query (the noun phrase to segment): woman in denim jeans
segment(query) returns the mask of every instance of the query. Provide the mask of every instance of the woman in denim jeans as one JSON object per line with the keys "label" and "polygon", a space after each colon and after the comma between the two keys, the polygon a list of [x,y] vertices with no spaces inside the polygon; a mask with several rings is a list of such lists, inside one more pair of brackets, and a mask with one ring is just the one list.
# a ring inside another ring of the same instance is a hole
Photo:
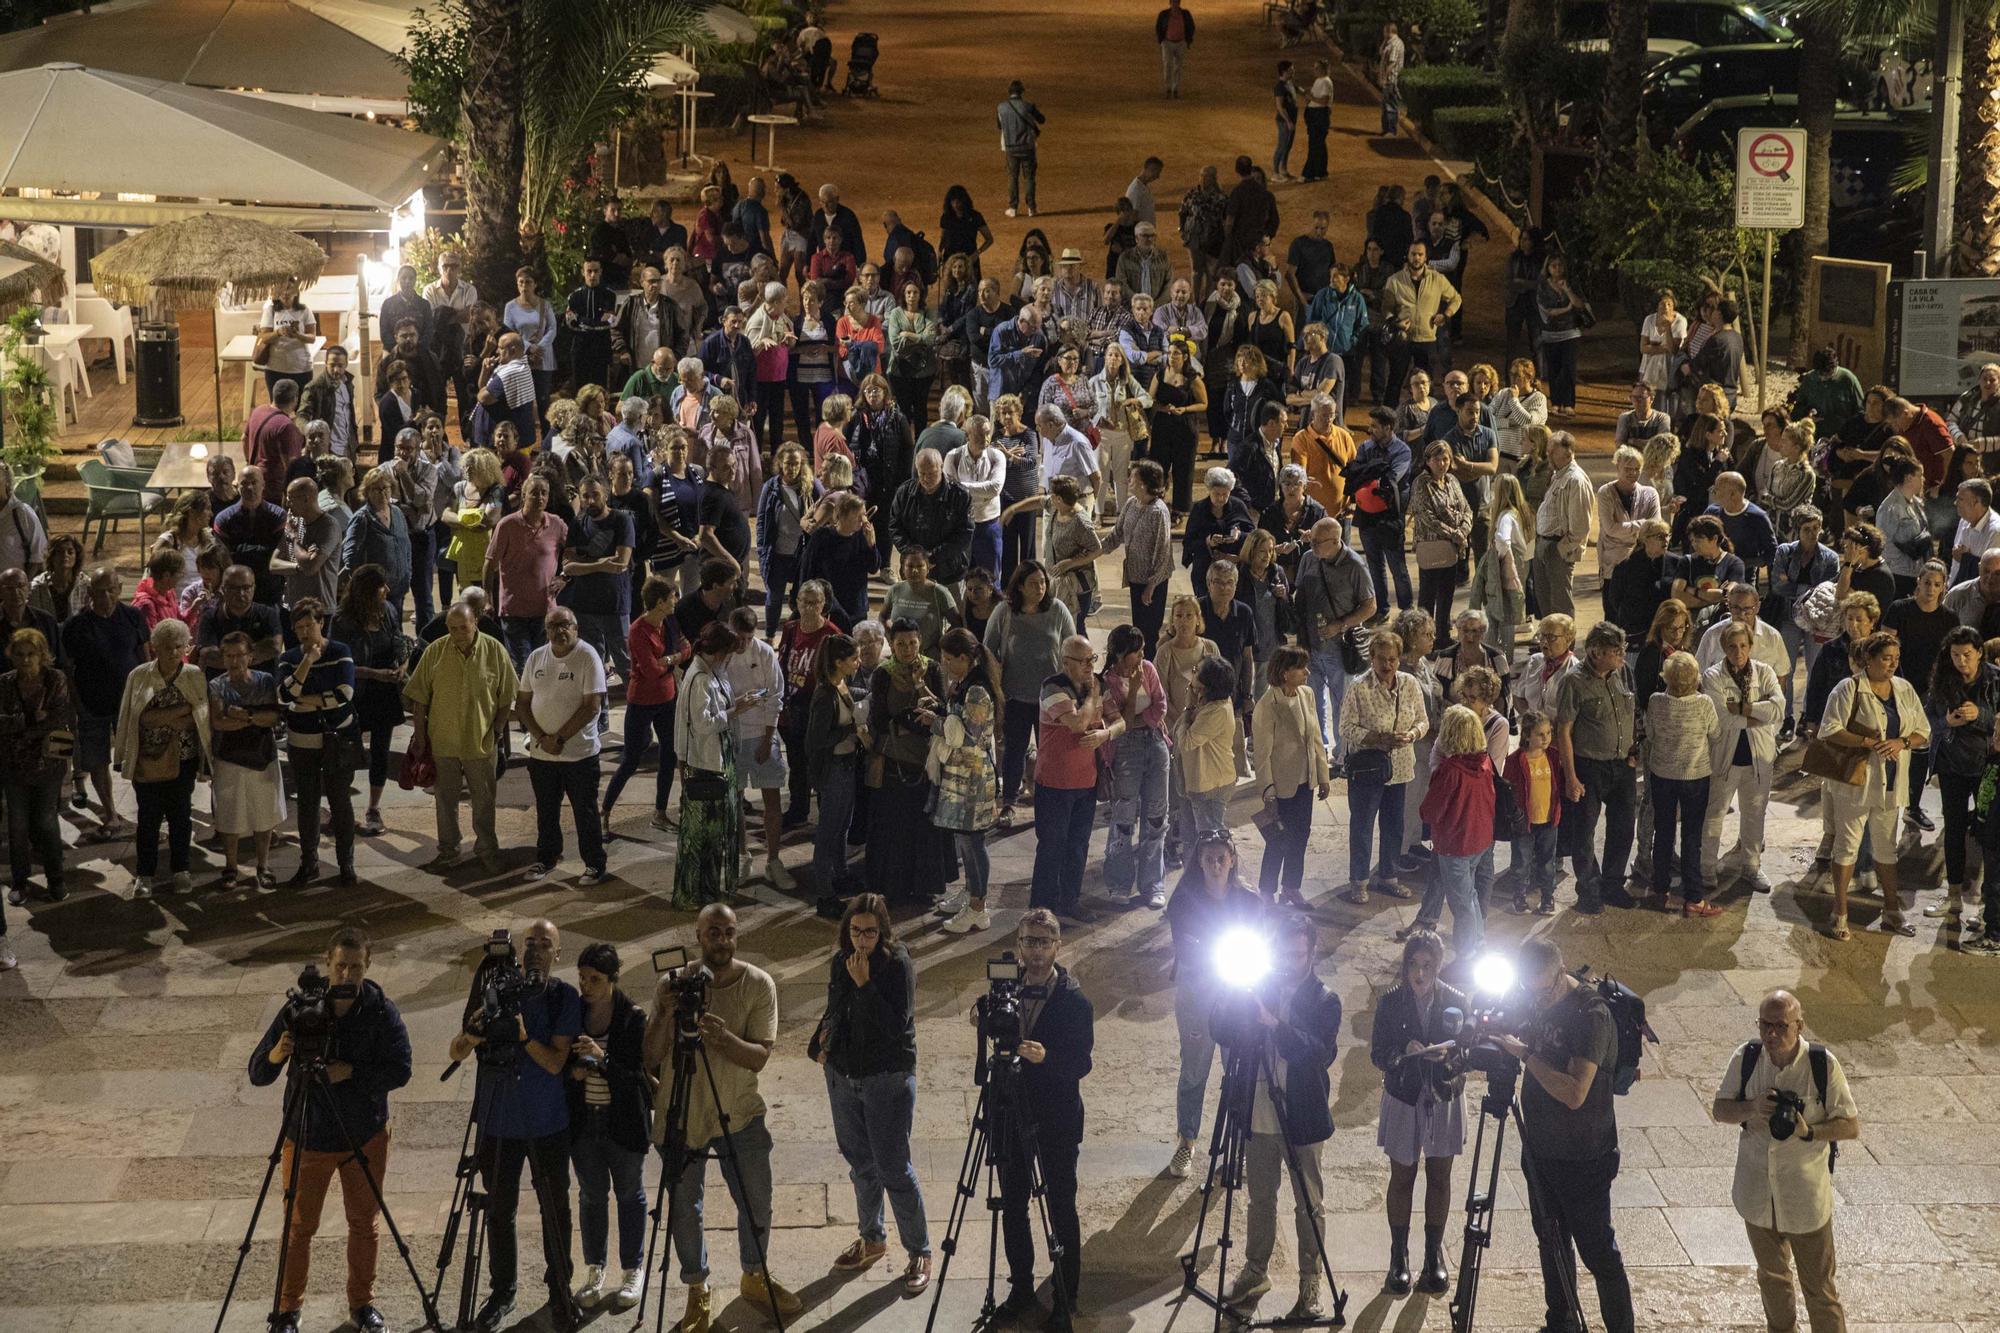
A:
{"label": "woman in denim jeans", "polygon": [[850,900],[840,927],[838,948],[831,966],[826,1010],[811,1044],[811,1053],[825,1070],[838,1148],[851,1169],[860,1236],[833,1261],[837,1271],[862,1271],[880,1260],[887,1251],[882,1198],[886,1191],[908,1259],[901,1281],[904,1295],[916,1295],[928,1287],[931,1277],[931,1256],[924,1205],[911,1157],[910,1137],[915,1103],[915,965],[897,940],[886,900],[877,893],[860,893]]}
{"label": "woman in denim jeans", "polygon": [[578,986],[582,997],[583,1031],[573,1045],[567,1085],[572,1159],[577,1180],[578,1212],[586,1274],[575,1298],[584,1309],[593,1309],[607,1297],[610,1203],[616,1203],[623,1282],[609,1300],[614,1310],[636,1305],[644,1288],[647,1200],[642,1178],[650,1132],[648,1097],[642,1068],[645,1015],[617,986],[621,962],[614,946],[600,941],[585,948],[578,959]]}
{"label": "woman in denim jeans", "polygon": [[1442,755],[1420,813],[1432,827],[1436,856],[1436,876],[1453,916],[1453,947],[1460,960],[1476,955],[1484,939],[1483,908],[1494,878],[1494,770],[1479,717],[1465,705],[1453,705],[1444,712],[1436,748]]}
{"label": "woman in denim jeans", "polygon": [[1257,928],[1263,917],[1263,901],[1241,879],[1239,857],[1227,829],[1202,830],[1189,854],[1189,863],[1165,911],[1174,947],[1175,1015],[1179,1038],[1180,1061],[1176,1100],[1176,1146],[1166,1172],[1176,1178],[1189,1175],[1216,1043],[1211,1028],[1211,1014],[1223,992],[1213,970],[1213,949],[1231,928]]}

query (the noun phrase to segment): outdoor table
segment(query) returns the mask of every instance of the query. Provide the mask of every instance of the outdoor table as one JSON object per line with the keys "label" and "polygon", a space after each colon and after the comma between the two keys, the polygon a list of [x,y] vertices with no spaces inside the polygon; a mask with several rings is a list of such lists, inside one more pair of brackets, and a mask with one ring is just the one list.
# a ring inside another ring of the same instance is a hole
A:
{"label": "outdoor table", "polygon": [[209,461],[219,453],[234,459],[239,477],[247,464],[242,440],[215,441],[201,444],[206,451],[205,457],[194,457],[195,443],[182,441],[164,444],[161,458],[147,481],[147,489],[158,491],[181,491],[207,488],[207,469]]}
{"label": "outdoor table", "polygon": [[[251,364],[255,348],[256,334],[238,334],[230,339],[219,354],[219,359],[225,363],[241,363],[243,370],[243,419],[247,422],[254,405],[255,386],[262,377],[260,370]],[[316,362],[327,341],[324,336],[316,336],[311,343],[311,354]]]}

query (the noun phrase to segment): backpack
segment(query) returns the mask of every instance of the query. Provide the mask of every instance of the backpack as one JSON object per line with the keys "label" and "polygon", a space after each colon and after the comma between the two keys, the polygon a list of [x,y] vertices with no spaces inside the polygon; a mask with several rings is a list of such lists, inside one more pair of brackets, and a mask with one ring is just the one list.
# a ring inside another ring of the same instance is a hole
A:
{"label": "backpack", "polygon": [[922,231],[917,231],[914,236],[911,246],[917,271],[923,278],[926,284],[935,284],[938,276],[938,255],[934,244],[930,242]]}
{"label": "backpack", "polygon": [[[1819,1043],[1807,1041],[1806,1046],[1809,1063],[1817,1098],[1823,1111],[1827,1108],[1830,1071],[1830,1057],[1827,1048]],[[1747,1100],[1747,1089],[1762,1054],[1762,1043],[1756,1039],[1745,1043],[1741,1053],[1741,1070],[1737,1100]],[[1829,1156],[1828,1167],[1830,1174],[1836,1167],[1839,1148],[1837,1143],[1829,1143]]]}
{"label": "backpack", "polygon": [[1645,1000],[1627,987],[1607,975],[1592,980],[1588,966],[1578,967],[1573,975],[1585,986],[1592,988],[1609,1010],[1616,1028],[1618,1041],[1617,1064],[1612,1072],[1613,1090],[1616,1095],[1626,1095],[1641,1076],[1640,1062],[1646,1042],[1657,1044],[1658,1038],[1647,1022]]}

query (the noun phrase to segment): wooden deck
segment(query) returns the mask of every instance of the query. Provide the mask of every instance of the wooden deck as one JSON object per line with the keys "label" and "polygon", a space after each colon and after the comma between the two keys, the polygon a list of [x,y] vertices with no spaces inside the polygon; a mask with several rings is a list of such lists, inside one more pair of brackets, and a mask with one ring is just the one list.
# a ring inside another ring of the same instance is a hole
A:
{"label": "wooden deck", "polygon": [[[92,397],[78,399],[78,419],[72,422],[65,411],[58,440],[65,454],[87,457],[103,439],[117,437],[138,446],[154,446],[189,437],[188,432],[199,431],[203,439],[216,438],[216,385],[211,342],[204,322],[198,342],[189,337],[194,331],[184,325],[180,345],[183,425],[175,427],[141,427],[133,424],[136,402],[136,381],[129,358],[126,384],[119,384],[112,364],[93,365],[89,372]],[[224,365],[222,376],[222,437],[241,436],[241,366]],[[83,344],[93,361],[107,354],[108,343],[97,341]]]}

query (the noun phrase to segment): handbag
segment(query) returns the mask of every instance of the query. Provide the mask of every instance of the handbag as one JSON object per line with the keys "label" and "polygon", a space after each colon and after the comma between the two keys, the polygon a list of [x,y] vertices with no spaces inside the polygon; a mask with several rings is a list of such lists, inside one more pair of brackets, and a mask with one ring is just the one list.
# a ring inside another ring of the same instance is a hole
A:
{"label": "handbag", "polygon": [[902,345],[892,359],[891,372],[900,377],[919,378],[929,378],[935,375],[937,358],[935,349],[927,342],[918,341]]}
{"label": "handbag", "polygon": [[1414,553],[1420,570],[1432,570],[1453,567],[1460,563],[1461,557],[1460,549],[1456,543],[1445,539],[1426,539],[1415,542]]}
{"label": "handbag", "polygon": [[434,756],[427,750],[420,751],[413,748],[404,754],[398,775],[398,784],[405,790],[428,789],[434,787],[437,780],[437,769]]}
{"label": "handbag", "polygon": [[1135,399],[1126,399],[1122,406],[1122,416],[1125,431],[1135,444],[1148,442],[1150,436],[1150,426],[1145,411]]}
{"label": "handbag", "polygon": [[[1101,433],[1093,421],[1081,427],[1080,432],[1086,436],[1094,450],[1101,446]],[[1077,401],[1066,383],[1057,375],[1055,381],[1067,401],[1072,418],[1078,407]]]}
{"label": "handbag", "polygon": [[341,767],[350,771],[357,771],[367,765],[366,743],[360,725],[354,724],[333,733],[336,763]]}
{"label": "handbag", "polygon": [[1366,672],[1369,666],[1363,630],[1360,626],[1350,626],[1339,635],[1342,668],[1350,676],[1359,676]]}
{"label": "handbag", "polygon": [[57,728],[45,733],[43,748],[44,758],[50,760],[69,760],[73,755],[75,743],[75,734],[67,729]]}
{"label": "handbag", "polygon": [[726,800],[730,794],[729,785],[721,774],[701,769],[687,769],[683,782],[683,798],[711,803]]}
{"label": "handbag", "polygon": [[1504,775],[1494,772],[1495,803],[1493,821],[1493,834],[1496,841],[1512,842],[1525,836],[1528,831],[1525,819],[1511,784]]}
{"label": "handbag", "polygon": [[1573,312],[1575,327],[1580,331],[1586,331],[1594,327],[1596,320],[1594,313],[1587,302],[1579,302]]}
{"label": "handbag", "polygon": [[[1870,752],[1864,748],[1834,744],[1817,736],[1808,746],[1800,766],[1804,773],[1851,786],[1863,786],[1866,779],[1866,767]],[[1854,727],[1859,699],[1858,684],[1850,701],[1850,710],[1843,729],[1854,734],[1866,735]]]}
{"label": "handbag", "polygon": [[257,334],[254,344],[250,364],[254,367],[261,369],[268,365],[271,350],[280,333],[277,329],[273,329]]}
{"label": "handbag", "polygon": [[1391,774],[1391,760],[1387,751],[1376,749],[1360,749],[1350,752],[1346,764],[1346,774],[1351,791],[1356,783],[1365,786],[1382,786],[1388,784]]}

